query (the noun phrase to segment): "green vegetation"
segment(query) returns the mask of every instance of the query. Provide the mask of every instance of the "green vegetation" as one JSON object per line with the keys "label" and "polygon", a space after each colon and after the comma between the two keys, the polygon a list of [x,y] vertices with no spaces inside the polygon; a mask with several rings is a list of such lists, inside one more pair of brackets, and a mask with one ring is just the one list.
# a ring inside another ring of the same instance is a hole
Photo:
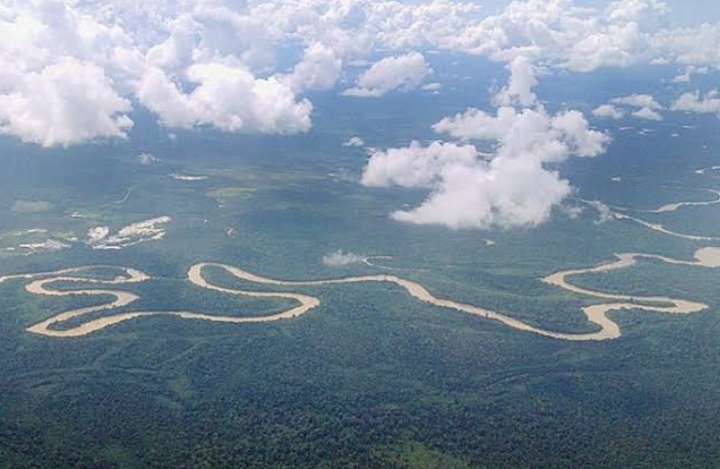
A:
{"label": "green vegetation", "polygon": [[[392,284],[357,284],[287,289],[319,296],[323,305],[298,319],[268,324],[229,325],[159,316],[129,321],[83,338],[64,340],[32,335],[25,328],[65,309],[102,303],[103,297],[33,297],[18,280],[0,284],[0,468],[230,469],[412,469],[439,468],[508,469],[706,469],[720,459],[720,373],[719,273],[714,270],[643,261],[636,268],[571,279],[587,287],[638,295],[657,294],[706,302],[711,309],[689,317],[629,311],[611,313],[624,330],[621,340],[599,343],[574,343],[546,339],[476,317],[420,303]],[[348,112],[368,115],[363,129],[351,128],[352,115],[319,113],[317,127],[331,128],[337,140],[309,135],[281,138],[184,135],[158,146],[91,146],[68,150],[62,157],[36,149],[30,158],[9,156],[0,178],[0,247],[18,245],[11,233],[32,229],[49,230],[28,240],[79,238],[70,249],[32,254],[2,251],[2,273],[37,272],[86,265],[102,266],[81,274],[113,279],[120,271],[109,266],[131,267],[149,273],[151,281],[121,287],[142,297],[126,309],[195,310],[215,314],[262,315],[286,308],[290,302],[233,297],[195,288],[186,279],[188,267],[199,261],[227,262],[268,277],[299,280],[387,272],[420,282],[438,296],[496,309],[526,322],[557,331],[593,331],[579,308],[596,300],[548,286],[538,280],[549,273],[613,260],[613,252],[650,252],[688,260],[702,244],[669,237],[623,220],[596,224],[597,213],[587,208],[576,220],[558,212],[550,223],[531,230],[480,232],[398,224],[387,216],[392,209],[422,201],[423,193],[363,188],[355,182],[366,160],[361,150],[340,147],[340,142],[361,131],[371,145],[405,144],[440,116],[459,110],[450,106],[427,112],[399,101],[379,110],[371,103],[352,103]],[[650,209],[686,197],[704,201],[701,189],[667,188],[663,183],[712,186],[712,175],[700,179],[687,169],[706,166],[705,156],[678,161],[677,154],[694,155],[692,139],[663,139],[650,159],[630,137],[618,136],[617,153],[596,160],[582,159],[562,167],[584,197]],[[172,216],[165,239],[116,251],[94,250],[83,242],[90,227],[110,226],[113,231],[129,224],[164,215]],[[692,232],[716,226],[718,206],[689,208],[656,217]],[[339,249],[366,255],[392,255],[374,267],[360,264],[338,267],[322,265],[322,256]],[[13,211],[15,200],[52,200],[53,210],[41,213]],[[210,280],[232,287],[266,289],[209,269]],[[613,175],[654,175],[659,164],[667,171],[627,184],[610,182]],[[211,176],[188,184],[167,176],[174,172]],[[151,151],[163,160],[146,166],[136,161],[139,152]],[[498,242],[486,247],[484,237]]]}

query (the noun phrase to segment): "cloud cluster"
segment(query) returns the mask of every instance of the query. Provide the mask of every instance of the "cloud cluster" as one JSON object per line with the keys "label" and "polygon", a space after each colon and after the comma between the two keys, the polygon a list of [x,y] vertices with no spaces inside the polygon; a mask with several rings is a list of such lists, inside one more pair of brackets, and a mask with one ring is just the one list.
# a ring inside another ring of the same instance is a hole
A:
{"label": "cloud cluster", "polygon": [[685,93],[678,98],[673,104],[671,108],[673,110],[697,113],[720,114],[720,93],[716,90],[712,90],[703,96],[699,91]]}
{"label": "cloud cluster", "polygon": [[307,90],[326,90],[332,88],[340,77],[342,70],[342,58],[338,56],[335,50],[319,42],[316,42],[309,45],[305,50],[302,58],[294,67],[292,73],[282,79],[290,85],[294,91],[301,92]]}
{"label": "cloud cluster", "polygon": [[[512,2],[499,14],[487,17],[477,24],[458,33],[457,44],[466,51],[486,55],[496,60],[509,61],[518,56],[528,57],[577,71],[585,72],[608,66],[627,66],[641,62],[649,62],[674,52],[670,40],[657,40],[656,35],[660,32],[659,19],[668,11],[663,3],[653,0],[624,0],[612,2],[604,11],[580,7],[570,0],[528,0]],[[665,31],[668,37],[674,37],[677,31]]]}
{"label": "cloud cluster", "polygon": [[605,104],[595,108],[592,112],[592,114],[597,117],[604,118],[608,118],[616,120],[622,119],[625,115],[625,113],[614,106],[610,104]]}
{"label": "cloud cluster", "polygon": [[607,104],[602,105],[591,111],[596,117],[618,119],[623,118],[626,114],[625,110],[618,109],[618,105],[625,108],[635,108],[629,111],[631,116],[640,119],[658,121],[664,120],[662,116],[658,111],[664,108],[653,96],[646,94],[635,94],[627,96],[614,98]]}
{"label": "cloud cluster", "polygon": [[632,116],[640,119],[656,121],[662,121],[663,119],[662,115],[655,110],[649,107],[644,107],[632,113]]}
{"label": "cloud cluster", "polygon": [[547,69],[562,68],[586,72],[602,67],[619,67],[642,63],[675,63],[684,67],[688,75],[720,66],[720,24],[704,24],[696,27],[678,28],[668,27],[673,18],[660,0],[616,0],[603,9],[579,7],[574,0],[516,0],[490,16],[477,5],[459,0],[426,0],[404,3],[393,0],[267,0],[232,2],[225,0],[136,2],[113,0],[105,2],[64,0],[5,0],[0,8],[0,132],[45,146],[67,145],[107,138],[125,138],[132,127],[131,113],[134,102],[151,110],[166,127],[212,126],[227,132],[294,133],[310,129],[312,108],[307,92],[332,89],[344,77],[346,65],[381,57],[362,73],[346,94],[357,96],[379,96],[394,90],[406,91],[420,87],[431,69],[422,52],[429,49],[481,55],[510,64],[513,80],[497,97],[497,105],[527,105],[534,99],[531,93],[535,64]]}
{"label": "cloud cluster", "polygon": [[192,92],[185,93],[158,68],[151,68],[143,77],[138,88],[138,97],[141,103],[158,115],[162,123],[168,127],[190,128],[200,125],[211,125],[229,132],[291,133],[306,131],[311,127],[310,115],[313,105],[306,99],[299,101],[290,87],[274,78],[258,79],[244,68],[218,64],[209,63],[193,65],[187,69],[186,79],[196,85]]}
{"label": "cloud cluster", "polygon": [[647,94],[634,94],[629,96],[615,98],[610,101],[614,104],[623,105],[640,108],[647,108],[653,110],[658,110],[662,109],[662,105],[652,96]]}
{"label": "cloud cluster", "polygon": [[6,94],[0,94],[0,133],[15,135],[27,142],[39,143],[46,146],[61,145],[65,146],[101,137],[124,137],[133,124],[127,114],[131,108],[130,101],[118,95],[102,68],[70,57],[66,57],[39,70],[26,73],[16,82],[12,91]]}
{"label": "cloud cluster", "polygon": [[132,105],[113,78],[123,75],[132,62],[131,39],[119,28],[102,24],[90,15],[80,13],[60,2],[42,1],[20,2],[5,3],[0,12],[0,129],[0,133],[15,135],[25,141],[47,146],[60,145],[66,146],[92,139],[108,137],[124,137],[133,124],[128,115]]}
{"label": "cloud cluster", "polygon": [[691,65],[686,67],[684,73],[675,77],[673,80],[673,83],[690,83],[692,80],[692,76],[696,74],[701,75],[709,73],[710,69],[707,67],[696,67]]}
{"label": "cloud cluster", "polygon": [[521,56],[514,59],[509,65],[510,71],[510,79],[508,85],[499,92],[495,97],[495,103],[499,105],[514,105],[529,106],[535,104],[537,98],[532,89],[538,84],[535,68],[527,58]]}
{"label": "cloud cluster", "polygon": [[551,214],[572,192],[572,187],[553,167],[571,157],[592,157],[603,154],[610,140],[607,135],[589,128],[589,124],[580,112],[569,110],[551,116],[537,101],[531,89],[517,83],[535,83],[535,76],[526,65],[511,67],[512,72],[521,74],[510,78],[510,84],[495,97],[495,102],[525,102],[533,106],[522,109],[501,105],[494,114],[472,108],[461,114],[443,119],[433,126],[434,131],[467,141],[490,141],[496,148],[488,162],[473,144],[434,142],[427,146],[414,142],[405,148],[377,151],[371,155],[361,180],[364,185],[372,187],[396,186],[429,189],[429,196],[422,204],[410,210],[395,211],[392,215],[396,220],[413,223],[443,225],[454,229],[527,226],[535,226],[547,220]]}
{"label": "cloud cluster", "polygon": [[394,90],[409,91],[420,86],[425,78],[433,71],[422,54],[414,52],[399,56],[387,57],[380,60],[359,76],[355,87],[345,90],[342,95],[357,97],[378,97]]}

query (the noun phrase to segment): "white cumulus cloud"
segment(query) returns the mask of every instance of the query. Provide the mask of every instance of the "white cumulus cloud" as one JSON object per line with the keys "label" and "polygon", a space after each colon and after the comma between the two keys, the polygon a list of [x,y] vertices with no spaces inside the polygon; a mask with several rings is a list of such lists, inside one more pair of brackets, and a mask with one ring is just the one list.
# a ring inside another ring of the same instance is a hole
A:
{"label": "white cumulus cloud", "polygon": [[342,146],[349,147],[362,147],[366,144],[365,143],[363,139],[357,136],[354,136],[342,143]]}
{"label": "white cumulus cloud", "polygon": [[609,20],[638,21],[650,17],[657,17],[669,12],[667,5],[661,1],[657,0],[621,0],[617,1],[613,1],[606,10]]}
{"label": "white cumulus cloud", "polygon": [[464,168],[471,169],[477,165],[478,150],[472,145],[459,145],[451,143],[434,142],[424,148],[418,141],[413,141],[408,147],[390,149],[386,151],[377,151],[373,153],[363,173],[361,181],[363,185],[370,187],[384,187],[395,185],[406,187],[421,187],[432,188],[442,179],[444,172],[447,168]]}
{"label": "white cumulus cloud", "polygon": [[285,78],[291,87],[298,92],[306,90],[326,90],[332,88],[335,84],[340,76],[342,69],[342,60],[333,49],[320,43],[313,43],[305,49],[302,59],[295,65],[292,73]]}
{"label": "white cumulus cloud", "polygon": [[634,94],[629,96],[616,98],[612,99],[610,103],[621,105],[625,105],[633,107],[643,108],[647,108],[653,110],[659,110],[664,107],[659,103],[656,100],[653,96],[646,94]]}
{"label": "white cumulus cloud", "polygon": [[374,64],[359,76],[355,87],[346,90],[342,93],[347,96],[362,97],[379,97],[393,90],[408,91],[420,86],[425,78],[432,70],[422,54],[414,52],[403,55],[384,58]]}
{"label": "white cumulus cloud", "polygon": [[433,83],[429,83],[422,86],[421,89],[424,91],[429,91],[437,93],[442,87],[441,83],[434,82]]}
{"label": "white cumulus cloud", "polygon": [[662,121],[663,119],[662,115],[656,111],[649,107],[644,107],[632,113],[632,117],[633,116],[640,119],[658,121]]}
{"label": "white cumulus cloud", "polygon": [[591,129],[582,114],[573,110],[551,115],[539,104],[535,107],[520,110],[507,106],[500,107],[494,116],[476,108],[442,120],[434,126],[434,131],[465,140],[485,140],[494,143],[496,150],[488,162],[473,144],[434,142],[427,146],[414,142],[407,147],[373,152],[360,181],[367,186],[396,186],[427,189],[430,193],[425,201],[413,209],[397,211],[391,215],[397,220],[411,223],[444,225],[453,229],[526,226],[535,226],[547,220],[555,207],[559,207],[572,192],[571,183],[561,178],[553,166],[572,156],[593,157],[603,153],[610,140],[607,135]]}
{"label": "white cumulus cloud", "polygon": [[290,133],[307,131],[311,126],[312,103],[305,99],[299,101],[290,87],[274,78],[257,78],[244,68],[212,63],[192,65],[187,71],[187,80],[197,85],[192,92],[187,94],[160,69],[152,68],[143,77],[138,90],[138,97],[143,104],[159,116],[163,124],[169,127],[188,128],[199,125],[212,125],[228,132]]}
{"label": "white cumulus cloud", "polygon": [[508,85],[504,88],[496,95],[495,100],[496,104],[501,105],[512,105],[516,104],[524,106],[530,106],[536,103],[537,99],[533,89],[538,83],[534,66],[527,58],[521,56],[514,59],[509,66],[511,73]]}
{"label": "white cumulus cloud", "polygon": [[605,104],[595,108],[592,112],[592,114],[597,117],[604,118],[608,118],[618,120],[624,118],[625,113],[614,106],[609,104]]}
{"label": "white cumulus cloud", "polygon": [[[578,0],[516,0],[492,13],[476,4],[459,0],[377,1],[354,0],[170,1],[134,2],[126,0],[89,1],[71,0],[5,0],[0,3],[0,132],[46,146],[74,144],[106,138],[123,138],[128,134],[132,104],[149,108],[169,127],[214,126],[228,132],[294,133],[310,129],[312,106],[306,92],[332,89],[346,75],[345,65],[366,62],[378,54],[386,56],[364,72],[346,93],[357,96],[375,96],[422,87],[431,68],[421,53],[433,51],[480,55],[511,65],[513,79],[498,97],[498,105],[532,105],[532,63],[550,71],[563,68],[587,73],[602,67],[624,67],[638,64],[673,63],[686,72],[678,78],[685,83],[693,74],[720,68],[720,23],[707,22],[680,28],[673,26],[674,17],[661,0],[621,0],[609,2],[582,2]],[[659,111],[659,104],[640,103],[616,104]],[[49,104],[42,114],[38,109],[40,99]],[[68,65],[78,72],[68,77]],[[426,91],[436,92],[438,87],[427,85]],[[86,94],[73,91],[85,87]]]}
{"label": "white cumulus cloud", "polygon": [[7,92],[0,92],[0,133],[16,135],[24,141],[35,143],[48,147],[58,145],[66,146],[103,137],[127,137],[126,133],[134,124],[127,114],[131,109],[130,101],[118,95],[102,68],[92,64],[81,62],[73,58],[67,57],[36,72],[25,73]]}
{"label": "white cumulus cloud", "polygon": [[720,95],[717,90],[712,90],[703,96],[699,91],[685,93],[678,98],[673,104],[671,108],[672,110],[698,113],[711,113],[720,114]]}

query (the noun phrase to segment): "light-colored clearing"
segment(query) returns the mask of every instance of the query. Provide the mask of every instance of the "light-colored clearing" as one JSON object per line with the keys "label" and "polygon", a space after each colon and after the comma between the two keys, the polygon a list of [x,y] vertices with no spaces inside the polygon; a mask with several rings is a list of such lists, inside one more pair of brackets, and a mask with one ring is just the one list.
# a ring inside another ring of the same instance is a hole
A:
{"label": "light-colored clearing", "polygon": [[36,201],[18,200],[13,203],[11,209],[13,212],[24,213],[37,213],[46,212],[52,210],[54,206],[50,202],[44,201]]}
{"label": "light-colored clearing", "polygon": [[720,248],[716,247],[707,247],[698,250],[695,254],[698,264],[709,267],[720,267]]}

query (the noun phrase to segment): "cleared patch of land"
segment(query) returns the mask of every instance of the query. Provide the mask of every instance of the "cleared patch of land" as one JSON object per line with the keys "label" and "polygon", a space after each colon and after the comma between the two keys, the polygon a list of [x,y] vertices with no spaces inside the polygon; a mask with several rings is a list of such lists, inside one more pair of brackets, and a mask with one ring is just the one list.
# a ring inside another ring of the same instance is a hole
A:
{"label": "cleared patch of land", "polygon": [[25,213],[38,213],[50,211],[54,207],[52,203],[45,201],[16,200],[13,204],[11,208],[12,212]]}

